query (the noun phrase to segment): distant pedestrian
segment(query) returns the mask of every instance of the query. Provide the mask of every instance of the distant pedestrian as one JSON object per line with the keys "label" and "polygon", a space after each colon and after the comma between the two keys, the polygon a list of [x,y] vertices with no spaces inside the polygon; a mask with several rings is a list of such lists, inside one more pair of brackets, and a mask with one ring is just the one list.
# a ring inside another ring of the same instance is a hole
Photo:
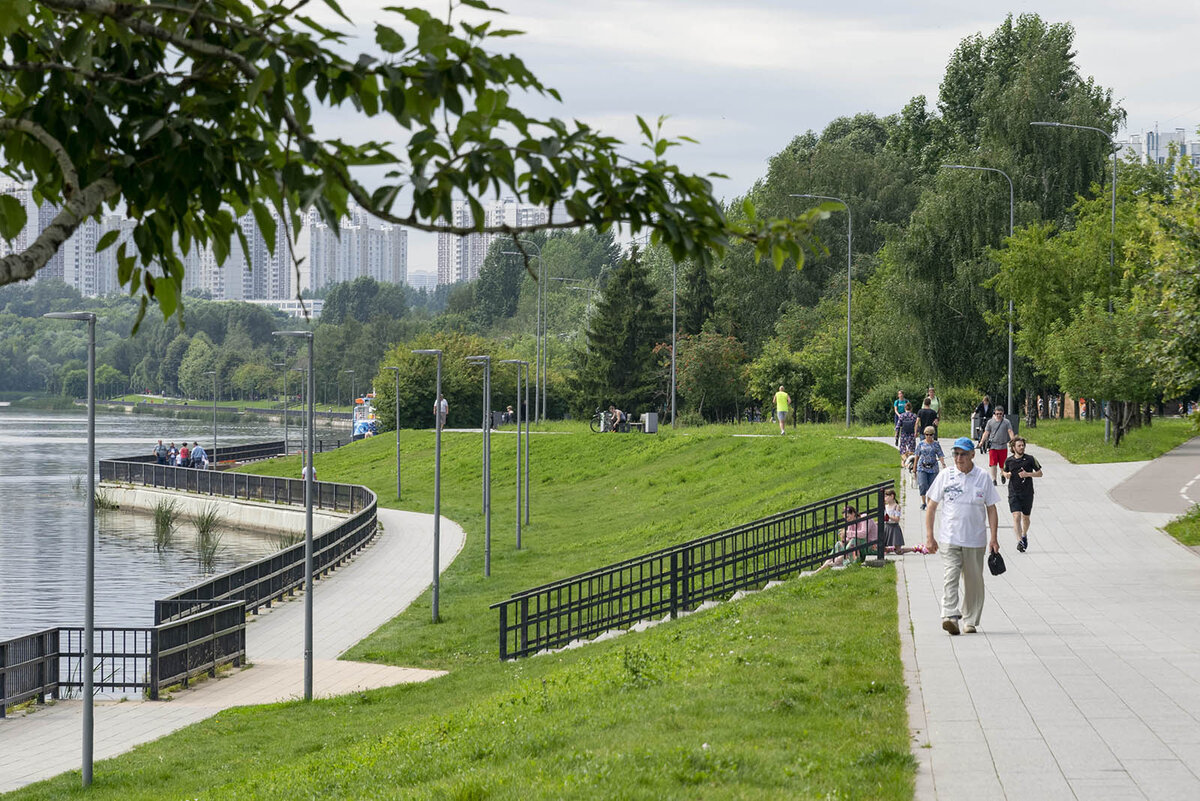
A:
{"label": "distant pedestrian", "polygon": [[921,509],[926,510],[928,490],[941,469],[945,469],[944,453],[940,444],[934,438],[934,429],[931,425],[924,429],[924,437],[922,442],[917,443],[914,453],[915,461],[915,471],[918,487],[922,502]]}
{"label": "distant pedestrian", "polygon": [[983,428],[986,424],[991,419],[994,412],[994,405],[989,396],[984,394],[981,402],[975,407],[972,418],[972,430],[971,437],[977,441],[981,438],[983,432]]}
{"label": "distant pedestrian", "polygon": [[926,398],[929,402],[930,408],[936,413],[940,415],[940,400],[936,397],[934,386],[929,386],[927,389],[927,394]]}
{"label": "distant pedestrian", "polygon": [[1035,457],[1026,453],[1026,440],[1018,435],[1012,440],[1013,454],[1007,459],[1003,468],[1004,477],[1008,479],[1009,493],[1009,507],[1013,517],[1014,529],[1018,541],[1017,550],[1022,553],[1026,552],[1028,545],[1028,535],[1034,495],[1033,479],[1042,477],[1042,467]]}
{"label": "distant pedestrian", "polygon": [[191,452],[192,466],[201,469],[208,469],[208,457],[205,450],[198,442],[194,442]]}
{"label": "distant pedestrian", "polygon": [[899,450],[903,453],[912,453],[915,449],[917,427],[919,423],[917,415],[911,412],[911,403],[907,403],[898,421],[899,431]]}
{"label": "distant pedestrian", "polygon": [[190,456],[190,450],[185,440],[179,451],[178,462],[179,466],[184,467],[191,467]]}
{"label": "distant pedestrian", "polygon": [[448,403],[444,396],[439,393],[438,400],[434,403],[435,420],[435,424],[438,429],[444,429],[448,413]]}
{"label": "distant pedestrian", "polygon": [[[989,468],[993,485],[996,485],[997,468],[1003,466],[1008,455],[1008,445],[1015,433],[1010,422],[1005,416],[1003,407],[997,406],[994,411],[993,418],[986,425],[979,444],[981,448],[987,446],[989,457]],[[1001,482],[1005,477],[1001,475]]]}
{"label": "distant pedestrian", "polygon": [[168,449],[160,438],[153,452],[156,460],[156,464],[163,465],[167,464]]}
{"label": "distant pedestrian", "polygon": [[789,394],[785,392],[783,385],[780,385],[774,397],[776,409],[776,415],[779,425],[781,435],[785,434],[785,424],[788,413],[791,409],[792,401]]}
{"label": "distant pedestrian", "polygon": [[[925,513],[926,547],[929,553],[943,552],[944,582],[942,605],[942,626],[950,635],[975,632],[979,624],[985,597],[983,571],[986,552],[999,552],[997,504],[1001,498],[994,484],[989,484],[987,474],[974,465],[975,443],[968,437],[961,437],[953,442],[952,451],[954,465],[938,474],[929,490],[928,508]],[[935,539],[935,518],[939,507],[944,507],[939,535]]]}
{"label": "distant pedestrian", "polygon": [[886,489],[883,494],[884,508],[884,530],[883,534],[885,549],[890,552],[899,553],[904,553],[904,542],[903,533],[899,522],[901,512],[894,489]]}
{"label": "distant pedestrian", "polygon": [[[307,480],[309,475],[309,471],[310,469],[306,463],[302,468],[301,472],[301,476],[302,480]],[[317,479],[315,468],[315,466],[311,469],[312,475],[312,480],[315,482]]]}
{"label": "distant pedestrian", "polygon": [[898,390],[896,399],[892,402],[894,418],[895,432],[895,446],[899,446],[900,429],[899,420],[900,415],[905,411],[907,404],[903,390]]}
{"label": "distant pedestrian", "polygon": [[922,407],[917,413],[919,421],[919,431],[924,432],[926,428],[933,428],[933,438],[937,439],[938,426],[940,422],[939,412],[932,408],[932,400],[927,396],[922,403]]}
{"label": "distant pedestrian", "polygon": [[167,464],[172,466],[175,465],[178,451],[174,442],[171,442],[169,446],[167,460]]}

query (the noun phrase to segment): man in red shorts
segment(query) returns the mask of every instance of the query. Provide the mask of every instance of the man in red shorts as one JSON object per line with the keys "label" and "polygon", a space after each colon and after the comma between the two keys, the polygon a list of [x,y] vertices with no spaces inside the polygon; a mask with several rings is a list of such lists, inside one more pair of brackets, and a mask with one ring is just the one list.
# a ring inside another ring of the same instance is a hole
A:
{"label": "man in red shorts", "polygon": [[[1011,424],[1004,415],[1005,409],[998,405],[994,410],[993,419],[987,422],[979,444],[980,448],[987,444],[989,455],[989,469],[993,484],[996,485],[997,468],[1003,468],[1008,454],[1008,446],[1011,439],[1015,434]],[[1000,481],[1004,481],[1003,473]]]}

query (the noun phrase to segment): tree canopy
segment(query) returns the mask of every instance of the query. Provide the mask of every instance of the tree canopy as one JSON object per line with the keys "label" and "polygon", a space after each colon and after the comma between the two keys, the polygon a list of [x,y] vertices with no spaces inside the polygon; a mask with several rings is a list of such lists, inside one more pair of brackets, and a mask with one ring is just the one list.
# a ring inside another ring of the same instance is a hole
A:
{"label": "tree canopy", "polygon": [[[35,198],[61,204],[61,212],[27,249],[0,259],[0,285],[33,277],[83,221],[109,208],[135,221],[130,241],[117,245],[118,279],[143,302],[154,299],[168,318],[178,308],[185,267],[177,251],[210,245],[222,264],[237,240],[249,251],[236,218],[251,212],[269,243],[281,223],[293,237],[311,206],[334,228],[352,200],[378,219],[424,231],[522,233],[532,229],[597,228],[624,222],[635,232],[645,229],[675,257],[710,261],[738,237],[751,242],[758,258],[801,260],[814,214],[761,219],[750,206],[733,222],[713,194],[709,176],[687,174],[664,157],[687,139],[666,137],[662,124],[639,119],[646,155],[627,157],[621,142],[581,122],[528,116],[510,101],[517,92],[560,98],[516,57],[488,50],[495,41],[517,33],[494,24],[500,12],[480,0],[452,0],[444,20],[419,7],[389,7],[389,22],[374,25],[374,52],[353,55],[350,37],[303,13],[304,6],[210,0],[140,3],[109,0],[0,0],[0,162],[6,175],[33,182]],[[351,141],[323,136],[313,120],[329,108],[365,121],[379,117],[403,132],[402,141]],[[482,203],[500,193],[550,210],[549,221],[529,225],[486,225]],[[17,202],[0,202],[0,234],[11,240],[25,225],[25,212]],[[354,173],[362,165],[384,168],[383,184],[370,189]],[[451,202],[466,199],[474,221],[455,225]],[[487,18],[478,24],[454,18],[464,5]],[[351,25],[335,0],[321,2]],[[102,248],[116,244],[115,232],[101,239]]]}

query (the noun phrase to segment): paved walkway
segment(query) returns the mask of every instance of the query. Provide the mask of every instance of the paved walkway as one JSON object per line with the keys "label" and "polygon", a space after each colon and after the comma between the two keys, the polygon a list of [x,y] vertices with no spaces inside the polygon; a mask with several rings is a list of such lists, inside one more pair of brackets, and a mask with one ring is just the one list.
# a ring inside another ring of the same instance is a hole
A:
{"label": "paved walkway", "polygon": [[[432,516],[380,508],[384,529],[373,544],[347,564],[314,585],[314,693],[320,697],[434,678],[442,672],[336,660],[338,656],[400,612],[429,586],[432,578]],[[303,593],[252,618],[247,633],[248,658],[254,667],[231,672],[175,694],[171,701],[98,701],[94,719],[94,757],[96,761],[114,756],[232,707],[289,700],[303,697],[303,638],[304,608]],[[0,793],[80,767],[83,704],[78,700],[66,700],[23,715],[0,719]],[[460,551],[466,537],[458,525],[443,517],[441,528],[440,568],[444,570]]]}
{"label": "paved walkway", "polygon": [[1180,515],[1200,501],[1200,436],[1187,442],[1158,458],[1146,463],[1135,473],[1112,489],[1111,494],[1115,501],[1126,508],[1137,511],[1164,512]]}
{"label": "paved walkway", "polygon": [[[1056,454],[1030,445],[1046,473],[1039,479],[1028,553],[1017,553],[1006,501],[1001,511],[1000,542],[1009,570],[1001,577],[984,576],[988,594],[979,634],[951,637],[940,628],[941,556],[908,555],[899,562],[900,627],[910,701],[913,752],[919,763],[917,799],[1200,799],[1200,559],[1159,529],[1178,512],[1130,510],[1113,501],[1114,487],[1145,497],[1134,477],[1161,484],[1163,479],[1143,463],[1072,465]],[[924,537],[918,495],[910,488],[905,502],[904,531],[910,544]],[[1200,471],[1200,458],[1194,466],[1172,468],[1176,490]]]}

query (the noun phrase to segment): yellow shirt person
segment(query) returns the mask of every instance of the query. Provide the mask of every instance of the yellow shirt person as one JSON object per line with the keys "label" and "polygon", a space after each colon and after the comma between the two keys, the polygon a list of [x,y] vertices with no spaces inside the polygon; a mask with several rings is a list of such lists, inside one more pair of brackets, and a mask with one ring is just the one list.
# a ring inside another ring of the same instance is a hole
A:
{"label": "yellow shirt person", "polygon": [[791,407],[791,399],[789,394],[784,391],[782,384],[774,397],[776,408],[776,416],[779,423],[781,435],[785,433],[785,423],[787,415]]}

